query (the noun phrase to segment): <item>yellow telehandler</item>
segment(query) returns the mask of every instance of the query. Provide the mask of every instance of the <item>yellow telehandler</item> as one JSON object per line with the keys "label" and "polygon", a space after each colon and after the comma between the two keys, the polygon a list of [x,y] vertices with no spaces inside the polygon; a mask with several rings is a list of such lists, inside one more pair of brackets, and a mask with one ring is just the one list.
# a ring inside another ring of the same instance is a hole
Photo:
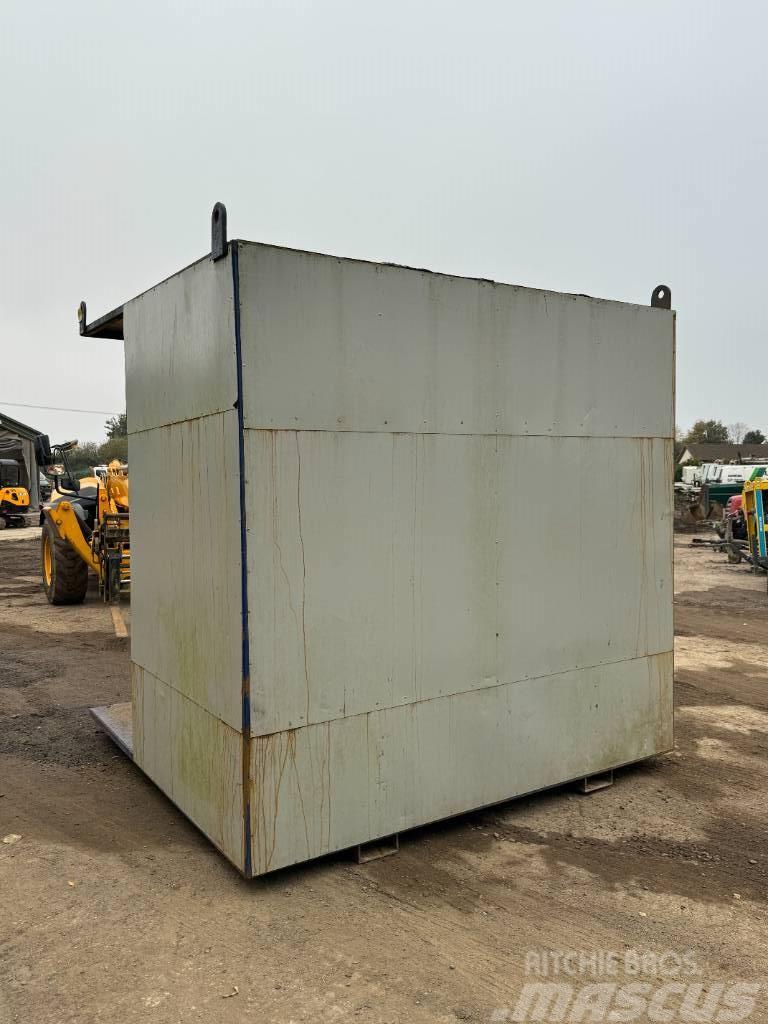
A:
{"label": "yellow telehandler", "polygon": [[77,440],[51,446],[47,435],[39,435],[34,443],[38,465],[53,481],[51,500],[41,510],[41,553],[43,585],[49,602],[56,605],[81,603],[86,596],[89,568],[97,574],[100,594],[106,603],[119,603],[121,596],[130,592],[129,482],[127,465],[115,461],[92,477],[77,480],[71,470],[68,455],[77,446]]}

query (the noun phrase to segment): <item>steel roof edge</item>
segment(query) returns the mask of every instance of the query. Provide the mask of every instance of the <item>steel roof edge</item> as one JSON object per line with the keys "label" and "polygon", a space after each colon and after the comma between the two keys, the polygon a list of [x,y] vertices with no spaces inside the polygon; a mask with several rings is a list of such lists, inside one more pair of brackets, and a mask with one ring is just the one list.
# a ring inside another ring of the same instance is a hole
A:
{"label": "steel roof edge", "polygon": [[[675,312],[671,309],[645,304],[578,293],[549,289],[469,275],[453,273],[389,261],[343,256],[332,253],[239,238],[233,238],[227,242],[228,251],[233,244],[251,247],[278,250],[302,255],[334,259],[341,262],[405,270],[452,280],[474,282],[494,287],[512,288],[570,299],[587,299],[593,302],[632,307],[640,309],[658,308],[665,312]],[[211,259],[211,253],[207,253],[138,293],[119,306],[83,327],[81,322],[81,333],[84,337],[123,339],[123,309],[128,303],[146,295],[201,263]]]}

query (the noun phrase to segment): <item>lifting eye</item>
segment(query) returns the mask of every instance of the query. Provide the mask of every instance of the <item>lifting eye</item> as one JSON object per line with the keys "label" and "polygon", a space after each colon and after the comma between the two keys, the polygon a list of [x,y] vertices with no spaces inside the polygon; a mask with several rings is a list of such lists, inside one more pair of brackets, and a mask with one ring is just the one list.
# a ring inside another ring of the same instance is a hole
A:
{"label": "lifting eye", "polygon": [[671,309],[671,292],[668,286],[661,284],[653,290],[651,298],[651,306],[656,308]]}
{"label": "lifting eye", "polygon": [[211,217],[211,259],[215,261],[226,256],[227,250],[227,218],[226,207],[221,203],[216,203],[213,209]]}

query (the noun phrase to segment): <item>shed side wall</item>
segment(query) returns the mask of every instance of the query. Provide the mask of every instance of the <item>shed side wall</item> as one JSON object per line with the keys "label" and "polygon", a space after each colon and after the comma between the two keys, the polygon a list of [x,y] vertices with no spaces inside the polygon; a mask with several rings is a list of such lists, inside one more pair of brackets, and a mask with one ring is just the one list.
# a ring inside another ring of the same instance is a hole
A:
{"label": "shed side wall", "polygon": [[136,433],[150,428],[231,410],[237,397],[232,269],[229,258],[214,263],[209,259],[203,259],[127,303],[124,308],[126,387],[129,433]]}
{"label": "shed side wall", "polygon": [[127,304],[124,309],[131,492],[133,729],[136,762],[242,871],[244,867],[242,696],[242,610],[238,427],[232,266],[229,258],[216,263],[203,260]]}

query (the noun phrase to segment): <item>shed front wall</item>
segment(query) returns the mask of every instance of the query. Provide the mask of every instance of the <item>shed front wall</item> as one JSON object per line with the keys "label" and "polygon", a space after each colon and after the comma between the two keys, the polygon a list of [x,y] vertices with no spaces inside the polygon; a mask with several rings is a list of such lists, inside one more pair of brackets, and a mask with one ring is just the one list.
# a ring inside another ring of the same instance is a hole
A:
{"label": "shed front wall", "polygon": [[612,665],[521,681],[327,722],[254,739],[251,748],[251,826],[253,871],[259,874],[433,821],[648,757],[672,746],[672,653],[667,653]]}
{"label": "shed front wall", "polygon": [[257,873],[651,755],[672,746],[672,560],[673,314],[665,311],[244,244],[240,264],[251,703],[250,796],[253,870]]}

